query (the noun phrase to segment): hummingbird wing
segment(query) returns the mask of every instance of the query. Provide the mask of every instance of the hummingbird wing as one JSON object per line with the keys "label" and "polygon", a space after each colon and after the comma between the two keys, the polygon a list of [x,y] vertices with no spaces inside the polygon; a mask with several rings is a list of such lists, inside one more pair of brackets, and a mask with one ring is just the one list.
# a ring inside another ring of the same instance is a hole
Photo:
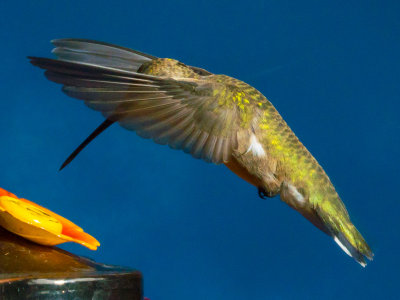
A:
{"label": "hummingbird wing", "polygon": [[62,60],[80,62],[125,70],[130,71],[137,71],[142,64],[157,58],[157,57],[124,47],[114,45],[102,42],[83,39],[55,39],[50,42],[56,47],[51,52],[56,55],[58,59]]}
{"label": "hummingbird wing", "polygon": [[[143,63],[159,58],[136,50],[103,42],[85,39],[56,39],[51,41],[55,47],[51,52],[56,55],[59,60],[82,62],[86,63],[136,72]],[[213,74],[201,68],[191,66],[187,66],[198,74],[204,76],[211,75]]]}
{"label": "hummingbird wing", "polygon": [[[227,89],[226,84],[199,79],[175,78],[154,76],[136,72],[140,65],[154,57],[136,51],[103,43],[95,43],[91,41],[73,40],[56,40],[52,42],[58,47],[54,51],[58,56],[59,60],[31,57],[31,63],[46,70],[45,74],[48,79],[64,85],[63,90],[69,96],[83,100],[90,107],[101,112],[108,119],[115,122],[145,138],[150,138],[160,144],[167,144],[172,148],[181,149],[196,158],[201,158],[208,162],[212,162],[217,164],[229,161],[233,151],[237,146],[237,133],[243,126],[243,114],[233,100],[220,99]],[[195,72],[206,74],[204,70],[196,68]]]}

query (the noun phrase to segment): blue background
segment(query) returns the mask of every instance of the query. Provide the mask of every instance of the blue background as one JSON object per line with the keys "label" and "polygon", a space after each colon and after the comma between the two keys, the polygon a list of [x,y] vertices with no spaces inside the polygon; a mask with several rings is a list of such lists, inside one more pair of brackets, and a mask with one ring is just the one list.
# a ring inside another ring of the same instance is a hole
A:
{"label": "blue background", "polygon": [[[143,271],[145,294],[153,300],[253,299],[392,299],[398,297],[400,244],[399,155],[400,1],[195,1],[4,1],[0,2],[1,73],[0,82],[0,186],[43,205],[69,218],[99,239],[102,245],[96,253],[76,245],[64,245],[64,249],[108,263],[133,267]],[[265,94],[328,173],[349,210],[353,220],[375,252],[375,260],[364,269],[342,252],[336,244],[277,198],[264,201],[258,198],[256,189],[240,179],[223,166],[210,165],[177,151],[157,145],[115,125],[99,137],[65,170],[58,172],[58,167],[70,153],[102,120],[101,114],[88,109],[80,102],[62,94],[59,86],[46,80],[41,71],[28,63],[26,55],[51,56],[49,40],[64,37],[90,38],[122,45],[158,56],[176,58],[188,64],[236,77],[249,83]]]}

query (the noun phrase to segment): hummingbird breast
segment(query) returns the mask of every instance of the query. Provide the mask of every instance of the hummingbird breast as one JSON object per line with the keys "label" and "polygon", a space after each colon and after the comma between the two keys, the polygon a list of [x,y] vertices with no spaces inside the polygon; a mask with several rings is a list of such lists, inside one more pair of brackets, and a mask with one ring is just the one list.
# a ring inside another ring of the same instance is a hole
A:
{"label": "hummingbird breast", "polygon": [[314,207],[314,200],[311,196],[317,193],[323,194],[327,197],[337,197],[336,192],[329,178],[317,161],[300,141],[272,105],[265,112],[259,124],[260,131],[263,132],[262,137],[262,143],[268,150],[269,158],[277,161],[277,167],[275,175],[281,183],[280,191],[281,199],[296,209],[303,208],[309,204]]}
{"label": "hummingbird breast", "polygon": [[242,178],[254,185],[263,188],[269,196],[281,195],[281,199],[296,209],[312,204],[310,199],[310,195],[317,190],[321,191],[325,194],[336,194],[335,190],[328,177],[316,160],[299,140],[277,111],[268,100],[262,107],[262,113],[258,118],[254,119],[252,128],[253,132],[250,136],[245,134],[238,136],[239,143],[239,147],[235,155],[235,161],[226,165],[230,169]]}

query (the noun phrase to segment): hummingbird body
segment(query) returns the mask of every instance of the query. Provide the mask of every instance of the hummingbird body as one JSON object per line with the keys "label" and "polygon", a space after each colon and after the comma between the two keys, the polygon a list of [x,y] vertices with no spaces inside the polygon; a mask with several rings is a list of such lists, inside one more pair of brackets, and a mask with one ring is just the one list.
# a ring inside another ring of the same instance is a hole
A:
{"label": "hummingbird body", "polygon": [[74,152],[63,166],[70,162],[90,141],[111,124],[115,122],[145,138],[151,138],[156,142],[190,153],[193,157],[217,164],[223,163],[232,171],[270,197],[280,195],[280,199],[299,212],[317,227],[332,237],[346,253],[365,266],[365,257],[372,259],[372,253],[364,239],[351,222],[347,211],[326,173],[292,131],[271,103],[256,89],[240,80],[224,75],[216,75],[199,68],[188,66],[174,59],[155,57],[129,49],[98,42],[84,40],[67,39],[52,41],[56,46],[54,52],[59,59],[30,58],[32,63],[46,70],[46,76],[51,80],[64,85],[63,91],[70,96],[84,100],[88,106],[102,112],[106,119]]}

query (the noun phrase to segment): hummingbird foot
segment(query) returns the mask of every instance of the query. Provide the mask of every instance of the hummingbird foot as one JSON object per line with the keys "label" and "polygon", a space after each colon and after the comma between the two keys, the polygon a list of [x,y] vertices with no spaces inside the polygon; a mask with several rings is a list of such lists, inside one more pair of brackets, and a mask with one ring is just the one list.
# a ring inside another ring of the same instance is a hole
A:
{"label": "hummingbird foot", "polygon": [[272,198],[279,194],[279,189],[276,189],[270,190],[263,187],[258,187],[258,194],[261,199]]}
{"label": "hummingbird foot", "polygon": [[265,200],[268,196],[269,197],[268,193],[264,188],[260,187],[258,187],[258,194],[260,198]]}

